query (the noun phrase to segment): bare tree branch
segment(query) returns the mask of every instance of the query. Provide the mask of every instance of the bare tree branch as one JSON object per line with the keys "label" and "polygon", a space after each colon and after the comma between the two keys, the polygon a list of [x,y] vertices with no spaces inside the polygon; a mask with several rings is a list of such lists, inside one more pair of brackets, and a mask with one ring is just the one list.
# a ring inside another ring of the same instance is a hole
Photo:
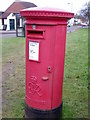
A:
{"label": "bare tree branch", "polygon": [[90,18],[90,1],[87,3],[86,3],[80,11],[80,14],[81,18],[85,19],[87,22]]}

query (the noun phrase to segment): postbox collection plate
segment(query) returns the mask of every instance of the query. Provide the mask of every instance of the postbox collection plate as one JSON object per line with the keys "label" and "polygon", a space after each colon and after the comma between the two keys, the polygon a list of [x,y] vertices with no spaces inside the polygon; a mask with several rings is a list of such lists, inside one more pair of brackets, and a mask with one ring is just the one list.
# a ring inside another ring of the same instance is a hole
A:
{"label": "postbox collection plate", "polygon": [[38,61],[39,61],[39,42],[33,41],[29,41],[29,60]]}

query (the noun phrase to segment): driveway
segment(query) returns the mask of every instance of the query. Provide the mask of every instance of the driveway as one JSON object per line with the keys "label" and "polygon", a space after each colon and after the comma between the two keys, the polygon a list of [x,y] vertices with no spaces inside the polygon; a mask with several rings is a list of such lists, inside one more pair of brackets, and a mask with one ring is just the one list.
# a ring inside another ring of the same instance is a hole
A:
{"label": "driveway", "polygon": [[69,26],[71,27],[67,27],[67,33],[73,32],[79,28],[81,27],[79,26]]}
{"label": "driveway", "polygon": [[11,37],[16,37],[16,31],[0,31],[0,38],[3,38],[1,39]]}

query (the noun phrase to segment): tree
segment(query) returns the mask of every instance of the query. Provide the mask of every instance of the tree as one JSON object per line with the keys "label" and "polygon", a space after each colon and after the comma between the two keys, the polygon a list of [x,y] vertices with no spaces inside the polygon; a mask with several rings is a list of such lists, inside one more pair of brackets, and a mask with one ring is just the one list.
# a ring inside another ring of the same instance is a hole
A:
{"label": "tree", "polygon": [[86,21],[90,20],[90,1],[87,3],[86,3],[80,11],[81,20],[82,19]]}
{"label": "tree", "polygon": [[74,16],[75,19],[80,19],[80,15],[76,13]]}

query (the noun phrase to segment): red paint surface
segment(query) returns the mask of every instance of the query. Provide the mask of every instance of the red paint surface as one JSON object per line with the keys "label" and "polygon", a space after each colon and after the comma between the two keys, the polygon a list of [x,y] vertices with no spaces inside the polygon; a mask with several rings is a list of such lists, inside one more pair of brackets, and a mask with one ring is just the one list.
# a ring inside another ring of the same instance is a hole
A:
{"label": "red paint surface", "polygon": [[[36,8],[32,10],[29,9],[21,11],[21,16],[24,16],[26,19],[26,85],[25,100],[28,105],[36,109],[46,110],[50,110],[54,108],[56,108],[61,104],[62,100],[62,96],[63,80],[64,68],[65,50],[66,36],[67,20],[74,16],[72,15],[74,14],[57,10],[52,10],[50,9],[46,10]],[[39,61],[35,61],[29,60],[29,41],[37,41],[40,43],[39,48]],[[36,25],[36,27],[37,28],[33,29],[32,24]]]}

